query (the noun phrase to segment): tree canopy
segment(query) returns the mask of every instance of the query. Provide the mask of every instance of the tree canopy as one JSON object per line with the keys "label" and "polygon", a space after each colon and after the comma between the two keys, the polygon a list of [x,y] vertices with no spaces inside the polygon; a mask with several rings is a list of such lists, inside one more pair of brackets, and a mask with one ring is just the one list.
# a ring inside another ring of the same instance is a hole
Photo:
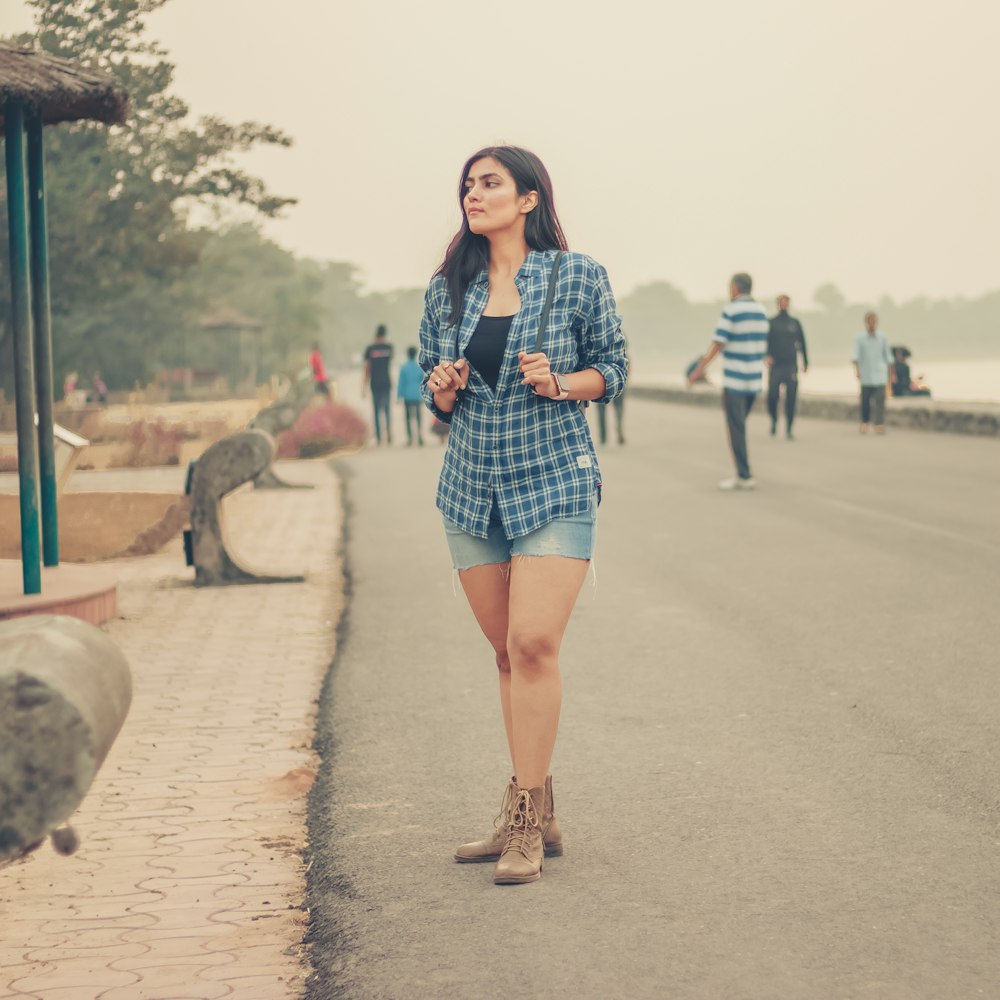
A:
{"label": "tree canopy", "polygon": [[[192,123],[187,105],[171,91],[174,70],[164,51],[146,36],[145,19],[168,0],[28,0],[35,11],[36,33],[14,39],[114,76],[129,94],[130,112],[125,126],[109,128],[86,122],[47,128],[45,132],[55,369],[88,365],[101,370],[110,384],[126,385],[145,378],[205,304],[194,299],[188,286],[210,233],[189,223],[193,209],[199,205],[222,218],[227,206],[240,206],[259,216],[275,216],[294,199],[273,194],[262,180],[238,169],[237,155],[260,144],[290,146],[290,139],[273,126],[252,122],[231,124],[211,115]],[[0,317],[9,317],[9,290],[0,283]],[[9,352],[8,324],[4,322],[0,351]],[[0,240],[0,263],[6,264],[7,240]]]}

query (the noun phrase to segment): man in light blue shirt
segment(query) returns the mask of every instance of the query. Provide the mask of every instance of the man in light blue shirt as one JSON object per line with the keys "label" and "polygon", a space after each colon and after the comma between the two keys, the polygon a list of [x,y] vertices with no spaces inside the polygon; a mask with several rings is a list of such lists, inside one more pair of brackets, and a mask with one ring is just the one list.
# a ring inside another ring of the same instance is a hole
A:
{"label": "man in light blue shirt", "polygon": [[873,312],[867,312],[864,318],[866,330],[856,335],[852,359],[856,375],[859,379],[861,392],[860,409],[860,433],[867,433],[869,424],[873,421],[875,434],[885,433],[884,419],[886,388],[893,359],[887,338],[878,328],[878,316]]}

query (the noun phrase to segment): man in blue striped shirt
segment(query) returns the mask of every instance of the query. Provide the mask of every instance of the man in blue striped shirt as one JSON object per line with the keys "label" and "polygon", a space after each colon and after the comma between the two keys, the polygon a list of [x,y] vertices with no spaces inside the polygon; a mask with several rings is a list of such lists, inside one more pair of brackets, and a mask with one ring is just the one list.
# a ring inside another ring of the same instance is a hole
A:
{"label": "man in blue striped shirt", "polygon": [[736,477],[722,480],[718,487],[723,490],[752,489],[757,485],[751,474],[748,460],[746,438],[746,419],[758,394],[762,389],[769,324],[765,309],[751,297],[752,279],[747,273],[738,273],[731,278],[729,290],[731,302],[723,311],[709,349],[689,376],[689,384],[693,384],[702,377],[706,368],[719,353],[724,354],[723,402],[730,442],[737,473]]}

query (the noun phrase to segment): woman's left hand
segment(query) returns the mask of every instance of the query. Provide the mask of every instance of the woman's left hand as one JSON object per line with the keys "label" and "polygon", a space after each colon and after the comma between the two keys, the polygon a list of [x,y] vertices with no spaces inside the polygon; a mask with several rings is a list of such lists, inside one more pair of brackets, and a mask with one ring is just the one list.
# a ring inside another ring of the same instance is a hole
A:
{"label": "woman's left hand", "polygon": [[537,394],[551,398],[559,394],[555,380],[552,376],[550,364],[545,353],[536,353],[518,352],[519,369],[522,374],[522,385],[532,387]]}

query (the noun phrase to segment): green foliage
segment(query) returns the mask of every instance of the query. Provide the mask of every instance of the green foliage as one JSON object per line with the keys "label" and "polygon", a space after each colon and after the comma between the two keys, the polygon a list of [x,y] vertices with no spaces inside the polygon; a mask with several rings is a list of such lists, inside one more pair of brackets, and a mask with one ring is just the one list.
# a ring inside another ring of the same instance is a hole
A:
{"label": "green foliage", "polygon": [[365,347],[373,341],[376,325],[386,324],[389,340],[395,346],[397,358],[405,355],[406,347],[417,344],[424,294],[424,289],[408,289],[362,294],[356,268],[351,264],[329,263],[322,267],[324,282],[322,297],[324,312],[320,341],[333,368],[341,370],[356,365]]}
{"label": "green foliage", "polygon": [[[188,106],[170,91],[174,71],[163,50],[145,36],[145,18],[168,0],[28,0],[35,9],[36,35],[15,39],[114,76],[129,94],[130,110],[126,125],[109,128],[90,123],[75,123],[45,129],[55,368],[58,375],[70,368],[99,368],[112,388],[146,380],[151,369],[175,351],[185,328],[203,306],[185,285],[198,262],[208,235],[188,227],[191,210],[198,205],[225,213],[225,206],[242,206],[258,214],[272,217],[293,200],[270,193],[263,182],[237,168],[233,157],[257,145],[290,145],[289,139],[271,126],[248,122],[232,125],[212,116],[190,123]],[[9,317],[9,290],[0,283],[0,316]],[[0,352],[10,352],[6,324],[0,334]],[[6,267],[7,240],[0,240],[0,267]]]}
{"label": "green foliage", "polygon": [[[164,363],[172,367],[214,368],[223,373],[248,377],[255,367],[258,382],[275,372],[292,374],[305,365],[312,342],[318,342],[328,367],[335,376],[354,366],[365,347],[372,341],[376,324],[385,323],[400,355],[416,341],[424,297],[421,289],[364,294],[356,266],[347,263],[301,260],[263,236],[254,225],[243,223],[222,228],[205,236],[198,266],[183,284],[186,299],[204,304],[202,313],[189,316]],[[240,336],[236,331],[204,329],[201,318],[234,309],[261,324],[261,330]]]}

